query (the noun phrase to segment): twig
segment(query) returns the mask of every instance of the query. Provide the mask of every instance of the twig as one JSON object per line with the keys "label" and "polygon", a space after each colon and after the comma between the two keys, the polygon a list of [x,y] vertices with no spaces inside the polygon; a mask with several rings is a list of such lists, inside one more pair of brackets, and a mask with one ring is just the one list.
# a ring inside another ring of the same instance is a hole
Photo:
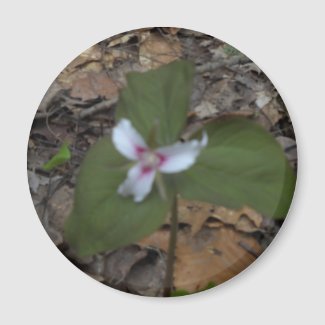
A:
{"label": "twig", "polygon": [[203,73],[215,70],[225,66],[229,67],[238,64],[245,64],[250,62],[252,61],[248,58],[238,55],[239,56],[234,56],[228,59],[226,59],[214,62],[212,61],[197,67],[196,70],[197,73]]}
{"label": "twig", "polygon": [[60,110],[61,108],[62,107],[58,106],[56,107],[50,111],[46,112],[37,112],[35,116],[35,120],[38,119],[44,119],[48,118]]}
{"label": "twig", "polygon": [[81,119],[85,118],[93,114],[96,114],[100,112],[110,108],[115,104],[116,104],[118,98],[116,97],[113,98],[108,100],[105,100],[90,107],[81,111],[79,115],[75,117],[79,117]]}
{"label": "twig", "polygon": [[168,251],[167,260],[166,275],[164,283],[164,295],[165,297],[169,297],[173,289],[173,274],[174,268],[175,254],[177,239],[178,224],[177,209],[177,195],[175,194],[171,210],[171,229],[170,234]]}
{"label": "twig", "polygon": [[237,244],[247,252],[253,256],[254,258],[258,258],[259,256],[259,254],[250,247],[247,243],[241,241],[240,240]]}
{"label": "twig", "polygon": [[62,88],[57,81],[54,81],[47,91],[40,104],[38,108],[38,114],[36,114],[36,118],[40,118],[38,117],[42,114],[44,114],[44,118],[46,113],[47,115],[47,108],[51,106],[55,101],[56,98],[59,98],[63,91]]}
{"label": "twig", "polygon": [[44,204],[43,206],[42,219],[41,217],[42,222],[46,229],[47,229],[48,225],[48,217],[46,211],[47,213],[48,202],[50,197],[51,189],[52,174],[53,176],[52,171],[49,176],[49,181],[46,193],[46,195],[43,199]]}
{"label": "twig", "polygon": [[48,113],[45,120],[46,126],[47,128],[50,133],[57,139],[62,143],[63,143],[63,141],[52,129],[49,124],[49,121],[50,111],[49,114]]}

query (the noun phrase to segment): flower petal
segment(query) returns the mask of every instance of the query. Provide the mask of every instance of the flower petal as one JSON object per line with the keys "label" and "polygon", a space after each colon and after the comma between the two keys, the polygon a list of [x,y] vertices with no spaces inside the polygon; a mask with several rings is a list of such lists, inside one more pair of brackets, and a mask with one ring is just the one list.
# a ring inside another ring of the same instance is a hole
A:
{"label": "flower petal", "polygon": [[131,160],[137,160],[140,154],[147,149],[147,145],[142,137],[133,127],[131,123],[128,119],[121,119],[117,125],[113,128],[112,135],[112,140],[115,147],[122,155]]}
{"label": "flower petal", "polygon": [[194,164],[201,150],[207,145],[208,141],[208,136],[204,131],[201,141],[196,140],[192,140],[188,142],[181,143],[181,142],[176,143],[170,146],[160,148],[155,151],[161,158],[161,165],[159,166],[159,170],[164,173],[174,173],[186,170]]}
{"label": "flower petal", "polygon": [[130,169],[129,169],[126,180],[120,185],[118,189],[118,193],[123,196],[130,196],[130,195],[134,196],[134,202],[141,202],[151,191],[155,176],[155,169],[151,168],[145,167],[140,163],[138,163]]}

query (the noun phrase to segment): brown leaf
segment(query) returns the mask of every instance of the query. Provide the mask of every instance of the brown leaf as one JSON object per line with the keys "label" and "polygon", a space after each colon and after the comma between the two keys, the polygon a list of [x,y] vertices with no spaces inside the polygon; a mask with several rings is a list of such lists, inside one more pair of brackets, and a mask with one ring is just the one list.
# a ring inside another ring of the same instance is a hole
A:
{"label": "brown leaf", "polygon": [[172,27],[163,27],[162,30],[168,34],[175,35],[180,31],[180,28]]}
{"label": "brown leaf", "polygon": [[85,72],[93,71],[94,72],[99,72],[102,70],[102,66],[100,62],[99,62],[102,58],[102,52],[98,44],[96,44],[85,51],[75,58],[60,74],[56,80],[64,89],[68,89],[71,87],[71,83],[75,80],[79,78]]}
{"label": "brown leaf", "polygon": [[[203,109],[201,116],[205,118],[214,116],[216,112],[221,113],[237,111],[241,107],[249,105],[255,98],[255,94],[253,91],[241,84],[232,80],[231,72],[228,76],[221,79],[212,84],[206,91],[203,98],[202,103],[207,102],[211,105],[209,106],[215,108],[212,110]],[[201,106],[202,107],[196,107],[195,112],[199,113],[200,109],[205,108]]]}
{"label": "brown leaf", "polygon": [[210,117],[216,114],[218,111],[217,107],[210,102],[208,101],[202,101],[199,105],[194,108],[194,113],[197,117],[201,119],[205,118]]}
{"label": "brown leaf", "polygon": [[132,58],[132,53],[131,53],[127,51],[123,50],[123,48],[108,48],[106,52],[105,52],[103,56],[102,61],[106,68],[113,69],[114,71],[114,66],[117,60],[118,61],[125,61],[129,62]]}
{"label": "brown leaf", "polygon": [[108,47],[113,47],[119,45],[125,44],[126,43],[132,38],[137,36],[137,33],[135,32],[128,32],[130,33],[120,34],[116,37],[113,37],[109,39],[109,42]]}
{"label": "brown leaf", "polygon": [[63,233],[64,224],[72,208],[73,204],[73,189],[66,185],[64,185],[56,191],[49,201],[48,206],[52,213],[51,214],[50,223],[55,229],[61,233]]}
{"label": "brown leaf", "polygon": [[145,257],[148,253],[144,250],[141,250],[138,246],[134,245],[130,245],[114,251],[105,258],[103,274],[104,278],[112,285],[117,285],[122,282],[129,272],[133,265]]}
{"label": "brown leaf", "polygon": [[[220,284],[238,274],[255,260],[257,255],[261,254],[261,248],[255,239],[244,236],[232,229],[223,227],[219,229],[204,228],[194,237],[180,236],[177,248],[177,257],[175,265],[174,280],[175,289],[184,289],[192,292],[200,290],[206,287],[209,282]],[[248,247],[253,253],[247,251]]]}
{"label": "brown leaf", "polygon": [[236,230],[244,232],[249,233],[253,232],[257,230],[261,227],[263,221],[263,217],[258,213],[254,210],[244,205],[241,209],[236,210],[228,209],[224,207],[215,207],[214,212],[210,215],[220,221],[224,224],[234,226]]}
{"label": "brown leaf", "polygon": [[64,69],[60,74],[57,79],[57,80],[61,86],[65,89],[70,89],[75,81],[79,79],[86,77],[87,73],[91,72],[95,73],[99,73],[102,71],[103,67],[101,63],[92,61],[84,63],[84,64],[79,66],[75,66],[73,63],[74,61]]}
{"label": "brown leaf", "polygon": [[[224,225],[231,225],[237,230],[250,233],[255,231],[261,227],[263,220],[262,216],[254,210],[244,205],[241,209],[236,210],[230,209],[220,206],[216,206],[208,203],[196,201],[190,201],[181,199],[179,202],[178,212],[179,216],[179,222],[185,223],[191,225],[191,233],[194,235],[202,228],[203,224],[209,225],[211,227],[215,227],[217,223],[216,220],[220,222]],[[209,222],[213,217],[214,221]]]}
{"label": "brown leaf", "polygon": [[165,255],[152,249],[148,251],[147,256],[139,261],[133,265],[125,280],[127,288],[130,292],[140,294],[146,296],[162,296],[163,292],[163,284],[166,272],[166,262]]}
{"label": "brown leaf", "polygon": [[97,44],[89,48],[78,56],[66,67],[64,71],[68,72],[68,73],[78,69],[88,63],[95,61],[99,61],[102,57],[102,52],[99,45]]}
{"label": "brown leaf", "polygon": [[151,34],[140,44],[139,53],[139,60],[142,65],[150,69],[152,68],[156,68],[160,66],[174,61],[180,57],[181,53],[181,47],[180,43],[176,40],[168,39],[155,34]]}
{"label": "brown leaf", "polygon": [[281,107],[276,99],[273,99],[265,105],[260,111],[260,113],[257,120],[259,124],[263,126],[268,130],[278,122],[283,116],[282,107]]}
{"label": "brown leaf", "polygon": [[[211,282],[220,284],[238,274],[255,260],[258,255],[262,252],[262,248],[256,240],[233,229],[225,227],[215,228],[203,227],[195,236],[191,236],[191,232],[185,229],[178,232],[176,252],[176,259],[174,269],[174,285],[175,289],[182,289],[194,292],[204,288]],[[150,236],[140,242],[139,244],[157,247],[166,252],[168,248],[169,235],[169,231],[162,229],[154,233]]]}
{"label": "brown leaf", "polygon": [[[35,205],[37,213],[42,221],[42,223],[45,229],[54,243],[58,245],[63,243],[63,230],[64,224],[69,214],[73,204],[73,190],[66,185],[61,186],[49,199],[48,196],[48,183],[44,187],[40,182],[37,192],[33,196],[33,201]],[[60,182],[61,178],[60,176],[55,176],[51,178],[51,187],[55,189],[56,183]],[[46,209],[44,209],[44,204],[39,204],[44,202],[44,200],[48,200],[46,205]]]}
{"label": "brown leaf", "polygon": [[288,137],[283,136],[280,136],[276,137],[276,139],[280,144],[283,149],[284,150],[287,157],[287,158],[293,167],[296,162],[297,162],[297,151],[296,142],[295,140]]}
{"label": "brown leaf", "polygon": [[[206,203],[195,201],[180,200],[178,211],[180,223],[189,225],[186,227],[182,227],[178,232],[176,251],[176,258],[174,270],[174,285],[176,289],[183,289],[194,292],[204,288],[211,282],[219,284],[231,278],[240,272],[253,262],[262,251],[262,248],[255,238],[251,237],[249,233],[255,231],[261,226],[263,219],[261,215],[248,207],[244,207],[238,210],[233,210],[223,207],[219,207]],[[140,245],[147,246],[152,246],[160,249],[165,252],[168,252],[169,237],[170,231],[164,227],[139,242]]]}
{"label": "brown leaf", "polygon": [[75,98],[79,98],[85,101],[88,100],[95,99],[99,97],[104,97],[108,99],[113,97],[117,95],[118,89],[115,83],[109,78],[105,72],[98,73],[90,72],[85,74],[83,78],[77,79],[72,83],[72,87],[70,95]]}

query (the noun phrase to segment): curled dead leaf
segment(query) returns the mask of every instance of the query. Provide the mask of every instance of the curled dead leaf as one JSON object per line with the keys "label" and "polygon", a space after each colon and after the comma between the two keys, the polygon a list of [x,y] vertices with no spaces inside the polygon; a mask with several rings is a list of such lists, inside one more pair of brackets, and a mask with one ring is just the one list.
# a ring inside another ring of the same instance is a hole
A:
{"label": "curled dead leaf", "polygon": [[242,208],[235,210],[220,206],[216,206],[208,203],[196,201],[190,201],[181,199],[179,203],[178,213],[179,215],[179,222],[187,224],[191,226],[191,233],[194,235],[201,229],[204,224],[215,229],[219,221],[223,225],[232,225],[236,230],[251,233],[257,230],[261,227],[263,220],[263,216],[247,206],[243,206]]}

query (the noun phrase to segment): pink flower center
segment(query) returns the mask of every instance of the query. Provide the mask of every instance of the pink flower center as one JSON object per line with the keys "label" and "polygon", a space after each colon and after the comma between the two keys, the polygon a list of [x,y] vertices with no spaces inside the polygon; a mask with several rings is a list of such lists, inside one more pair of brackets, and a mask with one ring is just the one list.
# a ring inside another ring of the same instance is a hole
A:
{"label": "pink flower center", "polygon": [[143,147],[137,146],[135,146],[135,150],[138,157],[140,158],[142,154],[148,151],[148,149]]}
{"label": "pink flower center", "polygon": [[137,149],[139,160],[141,163],[143,167],[143,172],[145,173],[150,171],[153,169],[157,169],[167,158],[164,156],[158,153],[156,153],[148,149],[141,148],[140,150]]}

